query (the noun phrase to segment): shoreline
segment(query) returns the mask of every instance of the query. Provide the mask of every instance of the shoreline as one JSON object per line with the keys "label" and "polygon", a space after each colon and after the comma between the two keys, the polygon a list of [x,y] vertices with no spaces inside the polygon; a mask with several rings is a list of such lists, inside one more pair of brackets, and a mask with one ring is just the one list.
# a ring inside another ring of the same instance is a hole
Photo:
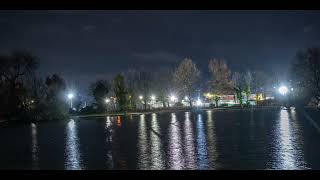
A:
{"label": "shoreline", "polygon": [[[97,117],[116,116],[139,115],[145,114],[160,113],[164,113],[185,112],[192,112],[207,111],[211,110],[212,111],[242,111],[261,110],[265,110],[280,109],[283,107],[279,106],[261,106],[259,107],[245,107],[241,108],[237,107],[231,107],[211,108],[199,108],[191,109],[187,108],[183,109],[157,109],[148,111],[144,111],[138,112],[140,111],[133,112],[119,113],[121,112],[105,113],[88,114],[80,115],[71,115],[66,119],[81,118]],[[17,122],[26,123],[26,121],[14,120],[6,120],[0,119],[0,124],[4,124],[7,122]],[[309,109],[320,110],[319,108],[315,107],[311,107],[305,106],[304,108],[305,110]],[[52,121],[50,120],[45,120],[37,121],[30,121],[32,122],[39,122]],[[57,121],[62,121],[65,119],[57,119]]]}
{"label": "shoreline", "polygon": [[72,118],[76,118],[95,117],[114,116],[134,115],[148,114],[157,113],[168,113],[172,112],[191,111],[206,111],[210,110],[215,111],[221,111],[238,110],[242,110],[246,111],[251,110],[272,109],[282,108],[279,106],[266,106],[262,107],[253,107],[235,108],[230,107],[214,108],[208,108],[190,109],[171,109],[159,110],[155,110],[139,112],[133,112],[119,113],[121,112],[115,113],[103,113],[95,114],[79,115],[75,115],[69,116]]}

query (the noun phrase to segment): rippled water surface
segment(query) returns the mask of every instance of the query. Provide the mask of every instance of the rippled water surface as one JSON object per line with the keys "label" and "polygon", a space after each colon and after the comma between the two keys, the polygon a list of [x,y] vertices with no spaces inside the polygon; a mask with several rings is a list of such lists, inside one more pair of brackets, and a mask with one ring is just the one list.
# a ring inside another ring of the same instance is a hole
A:
{"label": "rippled water surface", "polygon": [[62,121],[24,124],[8,123],[0,125],[0,169],[131,169],[320,169],[320,129],[316,127],[320,122],[320,111],[313,110],[302,113],[293,109],[285,110],[266,110],[237,110],[165,113],[139,115],[91,118],[81,118]]}

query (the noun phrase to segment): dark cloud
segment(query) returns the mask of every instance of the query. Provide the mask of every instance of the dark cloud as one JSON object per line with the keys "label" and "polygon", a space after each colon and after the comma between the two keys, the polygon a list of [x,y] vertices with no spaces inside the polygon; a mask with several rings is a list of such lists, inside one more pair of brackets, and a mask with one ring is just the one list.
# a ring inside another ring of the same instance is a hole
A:
{"label": "dark cloud", "polygon": [[10,20],[9,19],[5,18],[0,18],[0,23],[6,23]]}
{"label": "dark cloud", "polygon": [[125,71],[129,68],[138,68],[142,67],[153,69],[162,66],[175,67],[184,57],[191,57],[203,72],[207,70],[207,63],[210,58],[225,58],[233,71],[238,71],[242,66],[243,69],[261,67],[268,71],[278,69],[282,71],[288,67],[290,62],[298,49],[319,43],[320,36],[316,31],[320,25],[320,13],[313,11],[99,11],[64,11],[53,11],[0,11],[0,52],[9,52],[18,48],[26,48],[30,50],[41,58],[41,70],[47,72],[60,72],[67,75],[69,79],[77,80],[84,84],[96,78],[103,77],[107,74],[113,74]]}
{"label": "dark cloud", "polygon": [[303,27],[303,31],[306,33],[311,32],[314,28],[314,26],[312,25],[308,25]]}
{"label": "dark cloud", "polygon": [[176,54],[165,51],[155,51],[145,53],[147,52],[142,53],[140,52],[136,52],[131,55],[136,58],[137,58],[138,61],[148,62],[150,63],[155,62],[159,62],[159,61],[164,63],[167,62],[176,62],[182,59],[178,56]]}
{"label": "dark cloud", "polygon": [[85,25],[85,27],[84,25],[82,29],[85,31],[89,32],[93,32],[97,27],[94,25]]}

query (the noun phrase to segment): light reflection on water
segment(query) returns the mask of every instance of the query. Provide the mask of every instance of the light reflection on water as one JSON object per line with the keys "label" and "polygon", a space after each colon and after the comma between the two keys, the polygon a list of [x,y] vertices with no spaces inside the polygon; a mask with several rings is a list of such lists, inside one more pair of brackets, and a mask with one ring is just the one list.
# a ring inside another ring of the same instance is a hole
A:
{"label": "light reflection on water", "polygon": [[39,162],[38,156],[39,158],[39,149],[38,142],[37,138],[38,140],[37,129],[37,125],[35,123],[31,123],[31,128],[32,144],[32,169],[39,169],[39,164],[38,160]]}
{"label": "light reflection on water", "polygon": [[161,136],[160,132],[160,128],[158,124],[157,115],[154,113],[152,114],[151,125],[152,130],[151,135],[151,169],[163,169],[165,168],[163,160],[163,150]]}
{"label": "light reflection on water", "polygon": [[184,131],[184,139],[185,151],[185,156],[186,162],[185,160],[186,165],[186,169],[195,169],[196,167],[195,153],[194,138],[193,125],[191,120],[190,119],[190,114],[189,112],[185,112]]}
{"label": "light reflection on water", "polygon": [[184,159],[183,154],[181,141],[180,126],[180,122],[177,120],[176,115],[175,113],[171,113],[171,120],[169,126],[169,150],[168,148],[169,154],[169,168],[172,169],[183,169],[184,167]]}
{"label": "light reflection on water", "polygon": [[66,129],[66,146],[65,151],[66,157],[65,168],[68,170],[80,170],[84,167],[81,167],[81,155],[79,149],[79,139],[77,131],[77,125],[75,121],[71,119],[68,123]]}
{"label": "light reflection on water", "polygon": [[148,154],[149,149],[147,131],[145,116],[143,113],[142,115],[140,115],[139,125],[138,136],[138,168],[141,169],[148,169],[150,168],[149,163],[150,163],[149,152]]}
{"label": "light reflection on water", "polygon": [[304,169],[306,168],[303,156],[302,145],[303,147],[302,141],[300,137],[298,137],[302,134],[296,131],[299,131],[299,127],[296,120],[296,115],[294,109],[288,110],[281,109],[280,113],[279,122],[278,121],[276,137],[278,138],[276,141],[276,153],[275,151],[276,158],[276,162],[274,163],[272,168],[277,169],[286,169],[290,170],[297,169]]}
{"label": "light reflection on water", "polygon": [[216,165],[216,159],[218,155],[217,152],[216,148],[217,144],[216,142],[215,127],[212,117],[212,111],[210,110],[208,111],[207,112],[207,135],[208,147],[207,145],[208,153],[209,163],[211,168],[214,168]]}
{"label": "light reflection on water", "polygon": [[207,145],[205,133],[204,131],[205,131],[203,123],[202,116],[201,114],[198,114],[197,119],[197,152],[198,168],[201,169],[207,169],[208,167],[208,160]]}
{"label": "light reflection on water", "polygon": [[[11,150],[20,147],[12,142],[2,141],[10,144],[11,149],[4,147],[0,150],[0,167],[6,167],[10,163],[11,167],[23,166],[27,165],[26,169],[43,169],[47,167],[60,169],[63,164],[65,169],[92,169],[96,168],[117,169],[219,169],[223,168],[238,169],[302,169],[320,167],[316,160],[319,156],[314,152],[319,152],[320,148],[316,141],[317,137],[310,138],[311,135],[316,136],[315,131],[310,133],[310,127],[305,125],[309,122],[293,109],[286,110],[273,110],[269,112],[245,111],[232,111],[228,112],[210,111],[204,111],[199,113],[189,112],[163,113],[140,115],[134,115],[128,118],[108,117],[93,119],[80,119],[76,121],[72,120],[65,122],[44,122],[23,126],[28,134],[25,141],[31,149],[25,163],[19,160],[20,152]],[[97,162],[83,164],[92,157],[92,152],[101,154],[95,156]],[[96,130],[105,132],[97,134],[103,137],[88,136],[88,132],[92,132]],[[56,129],[47,134],[49,140],[45,142],[42,132],[48,132],[47,128]],[[12,129],[2,131],[4,137],[12,136]],[[97,142],[91,147],[85,146],[87,142],[91,140]],[[14,132],[19,139],[24,137],[20,130]],[[57,132],[66,134],[60,138],[52,132]],[[310,153],[310,157],[316,156],[315,160],[311,162],[306,154]],[[50,147],[62,151],[53,152]],[[101,125],[93,126],[89,123],[98,123]],[[47,154],[55,157],[46,158]],[[40,148],[41,150],[41,164],[40,161]],[[233,148],[237,145],[241,148]],[[52,162],[46,162],[47,158]],[[315,148],[310,151],[310,147]],[[12,159],[16,162],[8,161]],[[97,129],[88,129],[93,127]]]}
{"label": "light reflection on water", "polygon": [[111,149],[112,143],[112,131],[113,131],[111,126],[112,124],[111,119],[110,121],[110,116],[107,116],[105,125],[106,141],[107,148],[106,153],[106,163],[107,167],[112,169],[113,167],[113,162],[112,147]]}

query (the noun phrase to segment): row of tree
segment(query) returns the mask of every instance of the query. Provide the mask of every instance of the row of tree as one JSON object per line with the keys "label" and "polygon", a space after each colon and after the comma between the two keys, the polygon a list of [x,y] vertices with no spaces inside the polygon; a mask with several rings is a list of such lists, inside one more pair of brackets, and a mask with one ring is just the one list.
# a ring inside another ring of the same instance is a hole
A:
{"label": "row of tree", "polygon": [[[151,107],[147,104],[151,101],[151,95],[154,94],[157,96],[157,101],[162,103],[164,108],[169,107],[169,99],[171,95],[179,96],[188,102],[190,107],[192,107],[193,103],[200,94],[199,93],[200,87],[202,87],[200,81],[201,73],[192,59],[186,58],[179,65],[176,69],[161,69],[157,71],[135,70],[131,70],[122,74],[118,74],[110,83],[106,80],[98,80],[90,85],[90,91],[95,100],[96,104],[100,110],[105,110],[106,106],[105,99],[108,97],[115,97],[118,106],[120,110],[135,110],[138,104],[142,104],[145,110]],[[213,102],[214,100],[217,106],[222,95],[235,95],[242,106],[243,94],[247,97],[246,105],[249,103],[249,97],[252,91],[256,93],[268,91],[267,84],[272,87],[273,80],[261,71],[248,71],[244,73],[237,72],[231,73],[231,71],[224,60],[213,59],[209,61],[208,69],[211,74],[211,78],[205,85],[203,91],[213,93]]]}
{"label": "row of tree", "polygon": [[[251,93],[261,93],[271,91],[278,78],[260,71],[232,72],[224,60],[215,59],[209,60],[208,69],[211,75],[210,80],[206,82],[204,86],[200,84],[201,72],[190,58],[185,58],[176,69],[172,69],[166,68],[155,71],[141,70],[131,70],[117,75],[111,80],[98,80],[90,85],[90,93],[94,99],[99,111],[106,111],[106,98],[111,98],[110,100],[119,111],[130,110],[134,110],[138,106],[142,106],[145,110],[150,108],[151,95],[155,94],[158,101],[162,103],[164,107],[169,107],[169,96],[173,94],[181,98],[182,96],[191,105],[199,95],[199,87],[204,87],[201,92],[209,92],[213,95],[212,99],[217,105],[222,95],[227,95],[234,94],[237,98],[240,104],[249,104],[248,100]],[[67,86],[63,78],[55,74],[44,78],[39,77],[36,73],[39,65],[38,58],[25,51],[18,51],[8,55],[0,55],[0,116],[4,116],[10,118],[37,119],[58,119],[66,117],[68,114],[69,106],[66,100],[66,94]],[[308,48],[298,52],[291,66],[291,72],[289,76],[291,83],[295,90],[294,97],[295,102],[305,105],[311,101],[316,105],[319,105],[320,99],[320,48]],[[80,109],[80,102],[74,102],[77,109]],[[244,96],[246,96],[247,102],[242,102]]]}
{"label": "row of tree", "polygon": [[[222,95],[234,95],[241,106],[250,104],[249,100],[252,93],[256,94],[275,93],[274,85],[278,87],[281,83],[279,77],[257,70],[252,71],[248,70],[244,72],[232,72],[225,61],[220,59],[215,59],[209,60],[208,67],[211,76],[209,81],[205,83],[205,86],[201,86],[200,81],[201,73],[192,59],[186,58],[179,65],[175,70],[171,69],[163,69],[153,72],[143,70],[137,71],[131,70],[126,73],[117,75],[113,82],[113,87],[105,85],[103,90],[104,94],[100,94],[99,98],[94,95],[97,103],[99,100],[101,108],[105,108],[104,98],[110,96],[110,92],[118,99],[119,109],[122,110],[129,109],[127,110],[135,109],[137,104],[142,101],[145,110],[148,108],[148,104],[151,100],[151,94],[156,94],[158,101],[162,102],[164,108],[169,106],[169,96],[173,94],[181,97],[185,97],[192,108],[192,104],[199,95],[200,87],[205,87],[201,90],[212,93],[212,99],[217,106]],[[294,89],[294,92],[289,94],[295,104],[300,104],[307,105],[310,101],[317,105],[320,103],[320,48],[308,48],[299,51],[296,56],[291,65],[291,72],[288,76],[288,81]],[[139,99],[139,96],[143,96],[143,100]],[[104,84],[108,84],[106,80]],[[242,101],[246,98],[246,102]]]}
{"label": "row of tree", "polygon": [[39,65],[38,58],[26,51],[16,51],[9,55],[1,55],[0,58],[0,116],[10,119],[22,119],[26,120],[45,119],[60,119],[66,117],[68,114],[68,107],[64,99],[64,95],[66,88],[66,84],[64,80],[57,75],[48,76],[44,79],[37,76],[36,71]]}
{"label": "row of tree", "polygon": [[308,103],[311,105],[319,107],[320,97],[320,47],[313,47],[298,51],[296,57],[291,66],[290,76],[292,80],[292,84],[296,91],[294,98],[296,104],[304,105]]}

